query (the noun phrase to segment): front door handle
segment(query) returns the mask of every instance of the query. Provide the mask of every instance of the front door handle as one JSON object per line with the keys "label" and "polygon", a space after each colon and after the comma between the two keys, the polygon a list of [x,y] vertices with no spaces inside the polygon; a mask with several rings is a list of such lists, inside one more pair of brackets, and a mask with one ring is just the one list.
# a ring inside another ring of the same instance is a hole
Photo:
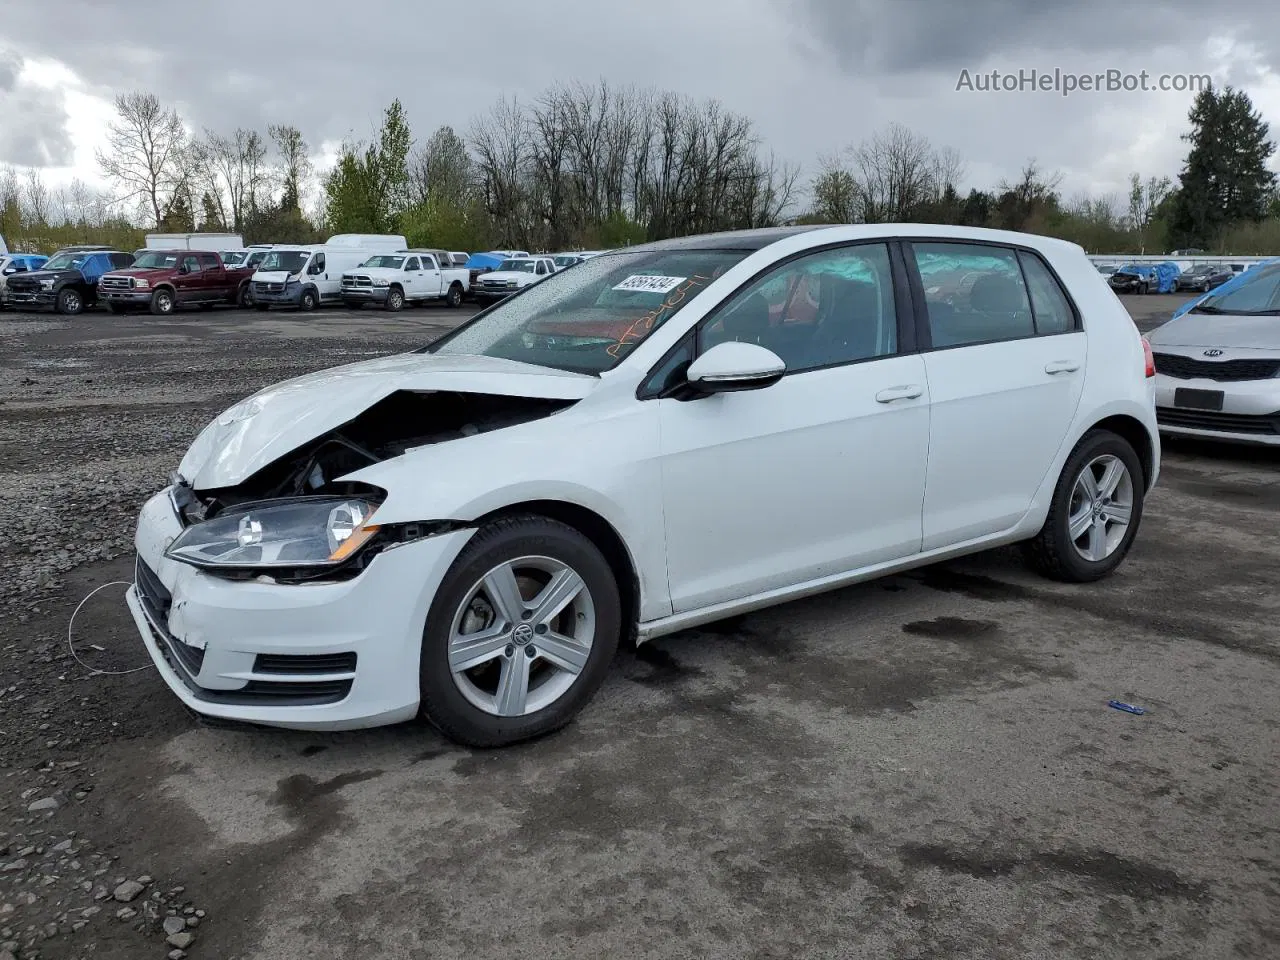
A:
{"label": "front door handle", "polygon": [[919,398],[923,393],[923,388],[918,385],[904,385],[889,388],[879,391],[875,396],[876,401],[880,403],[890,403],[895,401]]}
{"label": "front door handle", "polygon": [[1046,374],[1055,375],[1065,373],[1073,373],[1080,369],[1080,362],[1071,360],[1062,360],[1049,363],[1045,367]]}

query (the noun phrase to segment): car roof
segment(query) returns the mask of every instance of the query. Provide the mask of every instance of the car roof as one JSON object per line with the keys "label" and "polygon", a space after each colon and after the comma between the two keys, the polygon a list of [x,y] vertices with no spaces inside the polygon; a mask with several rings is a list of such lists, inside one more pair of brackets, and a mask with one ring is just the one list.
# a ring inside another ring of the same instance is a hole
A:
{"label": "car roof", "polygon": [[733,250],[755,252],[783,240],[805,234],[812,235],[814,245],[822,243],[897,238],[931,239],[961,242],[968,240],[1034,247],[1041,250],[1050,249],[1084,251],[1078,244],[1041,235],[985,228],[925,223],[879,223],[874,224],[841,225],[831,224],[803,225],[712,233],[658,241],[617,249],[608,252],[655,252],[665,250]]}

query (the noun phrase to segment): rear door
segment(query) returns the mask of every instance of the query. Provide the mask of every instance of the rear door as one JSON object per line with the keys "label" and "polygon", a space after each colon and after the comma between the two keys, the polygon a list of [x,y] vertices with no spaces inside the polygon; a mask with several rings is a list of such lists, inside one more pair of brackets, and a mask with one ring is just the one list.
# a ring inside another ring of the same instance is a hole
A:
{"label": "rear door", "polygon": [[228,295],[226,287],[226,274],[220,258],[216,253],[208,252],[201,252],[197,254],[202,270],[199,291],[201,301],[211,303],[226,299]]}
{"label": "rear door", "polygon": [[441,264],[432,255],[424,255],[422,258],[424,274],[423,287],[428,297],[437,297],[441,293],[443,276]]}
{"label": "rear door", "polygon": [[904,245],[917,302],[917,335],[921,341],[931,400],[930,440],[923,517],[923,550],[928,551],[1007,530],[1023,517],[1064,442],[1080,400],[1085,376],[1086,339],[1076,310],[1045,261],[1033,251],[994,244],[947,241],[917,241]]}

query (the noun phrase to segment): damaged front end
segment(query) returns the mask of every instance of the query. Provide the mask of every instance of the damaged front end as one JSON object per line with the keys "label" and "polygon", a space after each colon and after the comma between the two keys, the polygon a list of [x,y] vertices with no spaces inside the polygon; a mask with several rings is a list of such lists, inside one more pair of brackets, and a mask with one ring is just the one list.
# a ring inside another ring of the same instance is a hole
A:
{"label": "damaged front end", "polygon": [[513,396],[459,391],[402,389],[391,392],[348,421],[326,431],[269,462],[236,484],[199,490],[179,473],[172,478],[170,499],[184,529],[166,551],[170,557],[226,578],[295,582],[356,577],[378,553],[392,546],[468,526],[465,522],[441,519],[379,526],[377,510],[388,494],[375,486],[343,479],[360,470],[428,446],[467,438],[548,417],[572,405],[577,399]]}

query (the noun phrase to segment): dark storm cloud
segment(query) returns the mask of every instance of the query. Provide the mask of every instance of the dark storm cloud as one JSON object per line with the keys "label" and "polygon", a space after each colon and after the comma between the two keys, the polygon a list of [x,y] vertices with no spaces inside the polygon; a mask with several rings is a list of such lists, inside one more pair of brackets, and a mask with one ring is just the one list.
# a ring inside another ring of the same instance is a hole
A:
{"label": "dark storm cloud", "polygon": [[795,0],[818,45],[826,49],[845,71],[879,73],[951,72],[996,58],[1009,59],[1032,53],[1114,55],[1133,61],[1162,43],[1185,45],[1214,31],[1232,33],[1252,41],[1271,45],[1273,30],[1257,30],[1260,22],[1273,27],[1277,19],[1275,0],[1235,0],[1227,5],[1207,4],[1200,0],[1152,0],[1134,5],[1111,0],[1075,0],[1066,3],[1031,0]]}
{"label": "dark storm cloud", "polygon": [[12,52],[0,50],[0,163],[28,166],[62,166],[72,162],[74,150],[67,128],[67,115],[62,94],[48,92],[21,80],[23,60]]}

